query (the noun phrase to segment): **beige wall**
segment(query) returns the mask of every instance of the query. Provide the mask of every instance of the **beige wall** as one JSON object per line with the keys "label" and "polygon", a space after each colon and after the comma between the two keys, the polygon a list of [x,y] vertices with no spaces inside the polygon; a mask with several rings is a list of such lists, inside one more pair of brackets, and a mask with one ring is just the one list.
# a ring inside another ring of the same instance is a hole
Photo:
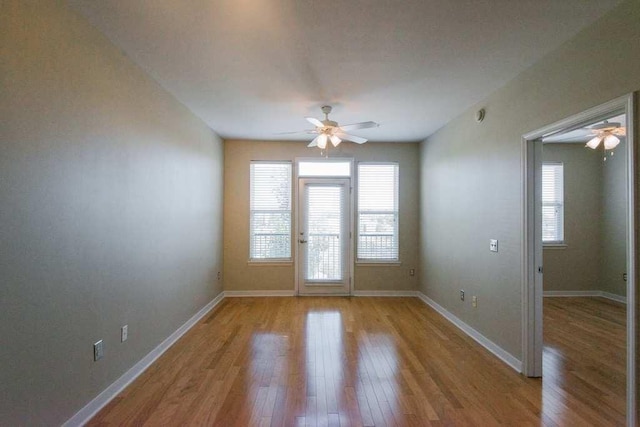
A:
{"label": "beige wall", "polygon": [[[163,90],[62,1],[0,1],[0,396],[0,425],[60,425],[146,355],[221,291],[215,275],[222,266],[222,142],[202,123]],[[92,343],[104,339],[105,359],[94,363]],[[129,324],[129,340],[120,344],[120,326]]]}
{"label": "beige wall", "polygon": [[609,157],[603,167],[602,218],[601,238],[602,246],[602,256],[600,262],[600,280],[603,291],[622,296],[626,296],[626,283],[623,279],[623,273],[627,271],[627,252],[626,248],[628,232],[626,226],[627,187],[626,162],[627,158],[626,153],[627,147],[624,137],[615,151],[614,157]]}
{"label": "beige wall", "polygon": [[601,235],[602,226],[603,160],[602,151],[585,148],[584,144],[555,143],[543,145],[543,161],[558,161],[564,163],[564,232],[566,248],[545,248],[543,256],[544,274],[544,291],[568,291],[603,290],[600,279]]}
{"label": "beige wall", "polygon": [[[248,264],[249,254],[249,166],[251,160],[293,160],[297,157],[320,157],[317,149],[307,148],[305,142],[225,141],[224,243],[225,289],[230,291],[247,290],[295,290],[295,276],[293,263],[282,265],[266,265]],[[346,143],[339,146],[339,150],[329,152],[331,157],[351,157],[357,161],[394,161],[399,163],[400,173],[400,210],[399,215],[400,259],[402,264],[398,266],[369,266],[355,265],[355,290],[415,290],[418,274],[411,278],[408,270],[417,267],[418,241],[418,220],[417,201],[419,196],[418,181],[418,144],[369,143],[361,145]]]}
{"label": "beige wall", "polygon": [[565,206],[565,248],[544,248],[544,291],[574,291],[597,290],[622,296],[626,296],[626,284],[621,276],[626,270],[626,146],[624,139],[614,151],[614,156],[607,156],[607,161],[603,161],[602,149],[595,151],[584,147],[584,144],[544,144],[543,157],[545,161],[560,161],[564,163]]}
{"label": "beige wall", "polygon": [[[421,144],[421,230],[421,291],[518,359],[522,356],[521,330],[522,212],[522,135],[564,118],[640,88],[640,1],[628,0],[483,101],[470,108]],[[466,288],[468,295],[479,295],[478,308],[472,308],[469,300],[462,302],[457,295],[460,288]],[[480,125],[474,121],[475,110],[486,107],[486,118]],[[500,239],[500,253],[489,252],[490,238]]]}

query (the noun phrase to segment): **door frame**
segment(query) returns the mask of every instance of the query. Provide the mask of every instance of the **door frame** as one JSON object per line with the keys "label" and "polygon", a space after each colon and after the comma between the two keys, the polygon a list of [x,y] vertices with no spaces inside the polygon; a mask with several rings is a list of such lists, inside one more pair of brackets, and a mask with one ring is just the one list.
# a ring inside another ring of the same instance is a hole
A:
{"label": "door frame", "polygon": [[[298,231],[300,222],[299,195],[299,190],[300,178],[304,178],[349,179],[349,247],[350,247],[348,260],[349,276],[348,296],[354,296],[355,282],[354,272],[355,266],[355,248],[354,244],[355,240],[355,211],[354,188],[356,184],[355,173],[355,159],[352,157],[335,157],[329,158],[307,157],[295,157],[293,162],[294,178],[294,193],[293,206],[295,206],[295,217],[293,246],[294,254],[294,296],[310,296],[300,294],[300,284],[299,277],[300,261],[298,256],[299,252]],[[323,162],[350,162],[350,177],[338,176],[308,177],[300,177],[298,164],[302,161]]]}
{"label": "door frame", "polygon": [[543,332],[542,327],[543,272],[537,268],[542,266],[542,240],[536,224],[541,218],[536,213],[536,168],[541,165],[542,138],[565,130],[579,127],[591,121],[603,119],[616,113],[625,113],[627,120],[627,202],[626,211],[628,236],[627,243],[627,302],[626,309],[627,332],[626,336],[627,352],[626,373],[627,395],[627,425],[635,425],[638,410],[636,400],[638,395],[636,370],[637,346],[637,318],[638,302],[637,251],[638,227],[636,205],[636,192],[640,179],[637,165],[638,143],[635,133],[638,117],[636,93],[631,93],[526,134],[522,138],[522,258],[522,337],[523,373],[530,377],[542,377]]}

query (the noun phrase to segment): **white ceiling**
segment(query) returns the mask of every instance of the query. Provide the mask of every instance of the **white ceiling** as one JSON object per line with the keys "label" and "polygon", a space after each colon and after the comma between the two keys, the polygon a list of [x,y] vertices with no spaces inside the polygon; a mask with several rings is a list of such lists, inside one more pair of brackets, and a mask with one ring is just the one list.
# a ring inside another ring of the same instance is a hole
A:
{"label": "white ceiling", "polygon": [[375,141],[417,141],[425,138],[470,106],[484,98],[616,5],[620,0],[211,0],[68,0],[71,4],[167,90],[224,138],[281,139],[276,133],[310,128],[303,116],[321,117],[320,106],[326,104],[335,106],[331,118],[342,124],[372,120],[380,123],[382,127],[352,132]]}

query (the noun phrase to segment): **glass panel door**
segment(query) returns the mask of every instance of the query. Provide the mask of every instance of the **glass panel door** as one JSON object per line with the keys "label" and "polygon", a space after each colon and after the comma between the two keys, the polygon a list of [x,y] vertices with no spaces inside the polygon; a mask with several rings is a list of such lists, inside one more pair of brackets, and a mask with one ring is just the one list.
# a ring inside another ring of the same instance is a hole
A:
{"label": "glass panel door", "polygon": [[299,294],[348,294],[350,273],[349,262],[350,247],[349,228],[349,179],[336,179],[308,178],[300,180],[299,192],[300,218],[298,235],[299,289]]}

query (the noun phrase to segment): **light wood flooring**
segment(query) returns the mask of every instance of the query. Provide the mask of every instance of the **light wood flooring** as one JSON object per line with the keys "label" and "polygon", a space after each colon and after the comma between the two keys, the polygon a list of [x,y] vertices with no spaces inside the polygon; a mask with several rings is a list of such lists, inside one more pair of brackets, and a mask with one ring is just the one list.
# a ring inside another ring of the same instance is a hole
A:
{"label": "light wood flooring", "polygon": [[545,325],[544,380],[525,378],[489,353],[417,298],[233,298],[225,300],[88,423],[93,426],[148,425],[280,426],[467,426],[541,426],[624,425],[624,306],[596,298],[566,298],[544,299]]}
{"label": "light wood flooring", "polygon": [[[607,425],[624,426],[626,407],[626,308],[623,304],[602,298],[544,298],[544,319],[543,386],[542,401],[545,412],[557,412],[556,423],[563,425]],[[571,416],[566,414],[565,406],[569,408],[585,421],[581,424],[576,424]]]}

